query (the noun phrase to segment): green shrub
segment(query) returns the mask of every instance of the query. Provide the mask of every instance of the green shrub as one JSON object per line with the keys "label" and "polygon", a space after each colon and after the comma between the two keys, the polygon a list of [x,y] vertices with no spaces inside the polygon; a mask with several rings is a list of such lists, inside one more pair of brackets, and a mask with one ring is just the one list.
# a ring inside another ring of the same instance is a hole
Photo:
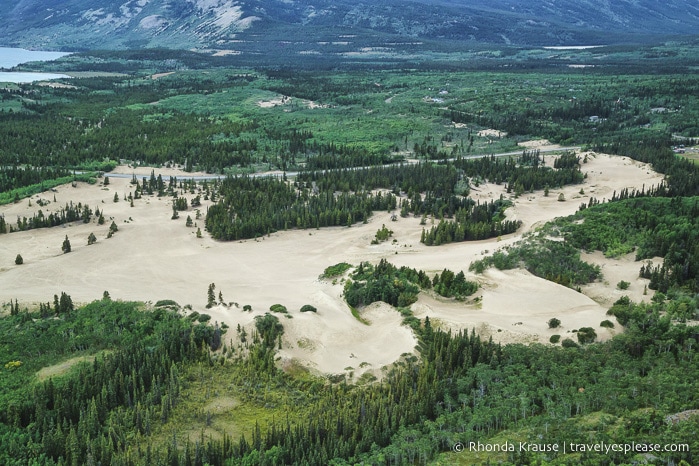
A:
{"label": "green shrub", "polygon": [[307,304],[306,304],[301,307],[300,312],[317,312],[317,308],[311,305]]}
{"label": "green shrub", "polygon": [[561,336],[557,334],[553,335],[549,338],[550,343],[555,344],[559,343]]}
{"label": "green shrub", "polygon": [[617,288],[621,290],[626,290],[629,288],[630,284],[629,282],[623,280],[617,283]]}
{"label": "green shrub", "polygon": [[596,339],[597,335],[594,329],[590,327],[583,327],[578,330],[577,335],[578,340],[580,344],[586,344],[594,342]]}
{"label": "green shrub", "polygon": [[576,342],[569,338],[567,338],[562,341],[561,345],[566,348],[576,348],[580,346],[576,343]]}
{"label": "green shrub", "polygon": [[167,299],[165,300],[161,300],[157,301],[154,305],[154,307],[164,307],[173,306],[178,308],[180,307],[178,303],[176,301]]}
{"label": "green shrub", "polygon": [[560,327],[561,323],[561,322],[559,319],[555,318],[551,318],[548,322],[548,326],[551,330],[552,329]]}
{"label": "green shrub", "polygon": [[609,320],[605,320],[600,323],[600,325],[601,327],[606,328],[615,328],[614,323]]}
{"label": "green shrub", "polygon": [[274,304],[269,307],[271,312],[280,313],[287,313],[287,309],[284,305],[278,304]]}
{"label": "green shrub", "polygon": [[320,278],[330,278],[344,274],[348,270],[352,267],[350,263],[342,262],[326,268]]}
{"label": "green shrub", "polygon": [[211,320],[211,316],[207,314],[202,314],[196,319],[201,323],[205,323]]}

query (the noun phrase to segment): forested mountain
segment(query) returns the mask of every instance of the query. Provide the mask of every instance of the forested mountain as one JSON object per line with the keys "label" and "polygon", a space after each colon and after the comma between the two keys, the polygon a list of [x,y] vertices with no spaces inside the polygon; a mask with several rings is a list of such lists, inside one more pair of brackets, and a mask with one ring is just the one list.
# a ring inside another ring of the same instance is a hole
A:
{"label": "forested mountain", "polygon": [[263,51],[300,43],[310,47],[309,53],[347,53],[368,46],[387,46],[404,45],[410,38],[425,40],[434,48],[450,47],[453,42],[470,41],[523,45],[553,45],[639,42],[649,37],[695,34],[699,25],[699,6],[691,0],[641,1],[623,0],[612,2],[604,0],[529,2],[513,0],[428,0],[364,2],[313,0],[66,0],[58,4],[47,0],[8,0],[0,12],[0,44],[33,48],[79,50],[89,49],[150,47],[235,49],[244,52]]}

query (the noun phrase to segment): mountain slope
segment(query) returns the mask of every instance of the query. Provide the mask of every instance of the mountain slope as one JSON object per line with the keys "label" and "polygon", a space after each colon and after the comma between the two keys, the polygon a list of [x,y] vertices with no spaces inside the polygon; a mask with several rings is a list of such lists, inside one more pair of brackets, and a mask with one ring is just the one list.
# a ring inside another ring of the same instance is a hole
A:
{"label": "mountain slope", "polygon": [[518,0],[397,0],[357,2],[346,0],[7,0],[0,13],[0,45],[49,49],[79,49],[152,47],[189,48],[230,48],[261,41],[278,40],[303,42],[322,39],[328,32],[391,37],[506,43],[521,45],[550,45],[637,42],[654,35],[696,34],[699,29],[699,5],[693,0],[548,0],[525,2]]}

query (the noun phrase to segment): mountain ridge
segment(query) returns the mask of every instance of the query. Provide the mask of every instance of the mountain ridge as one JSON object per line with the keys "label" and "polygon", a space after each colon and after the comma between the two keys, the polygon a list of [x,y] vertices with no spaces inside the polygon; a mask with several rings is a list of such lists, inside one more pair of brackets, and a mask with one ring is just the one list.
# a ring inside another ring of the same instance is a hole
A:
{"label": "mountain ridge", "polygon": [[511,45],[583,45],[640,42],[661,36],[694,35],[699,31],[699,5],[690,0],[671,0],[664,2],[649,0],[546,0],[524,5],[516,0],[426,0],[366,2],[311,0],[64,0],[59,3],[47,0],[16,0],[0,12],[0,45],[50,50],[120,49],[146,47],[161,47],[191,49],[214,48],[240,48],[252,50],[251,43],[268,40],[311,42],[341,34],[400,39],[497,43]]}

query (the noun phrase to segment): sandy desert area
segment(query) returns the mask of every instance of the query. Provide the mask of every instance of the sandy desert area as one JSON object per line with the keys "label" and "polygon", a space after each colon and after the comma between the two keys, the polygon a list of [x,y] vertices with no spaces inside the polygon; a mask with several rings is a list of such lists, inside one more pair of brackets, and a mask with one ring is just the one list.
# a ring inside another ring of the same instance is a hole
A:
{"label": "sandy desert area", "polygon": [[[124,197],[134,190],[129,178],[110,177],[109,185],[81,183],[57,187],[57,192],[45,192],[15,204],[0,207],[8,224],[15,224],[17,217],[33,215],[41,208],[45,214],[73,201],[104,211],[105,224],[75,222],[69,225],[0,235],[0,306],[15,299],[24,304],[53,301],[53,295],[65,290],[76,303],[100,299],[106,289],[113,299],[149,301],[172,299],[231,327],[226,338],[235,338],[237,324],[253,329],[255,316],[264,314],[275,302],[287,306],[291,319],[278,315],[285,328],[281,363],[295,361],[321,373],[351,373],[355,378],[368,370],[379,376],[383,367],[414,351],[417,342],[411,330],[401,324],[402,316],[387,304],[375,303],[360,311],[370,326],[355,319],[342,297],[342,283],[318,279],[326,267],[342,262],[378,261],[384,257],[397,266],[406,265],[433,274],[445,268],[467,272],[470,262],[520,239],[523,234],[556,217],[572,214],[592,196],[602,201],[621,189],[657,185],[663,178],[645,165],[627,158],[590,153],[582,169],[588,175],[580,191],[580,184],[553,191],[546,198],[542,192],[527,193],[515,200],[507,215],[524,223],[518,232],[499,239],[428,247],[419,242],[422,228],[419,217],[399,218],[394,223],[389,212],[376,212],[368,223],[344,227],[279,232],[257,240],[222,242],[211,239],[204,231],[202,239],[196,236],[197,226],[203,228],[207,201],[201,206],[201,218],[196,221],[194,209],[180,213],[180,218],[172,221],[172,198],[145,196],[131,207]],[[586,325],[596,329],[599,339],[609,338],[619,328],[608,330],[599,326],[612,302],[624,294],[636,301],[651,298],[642,294],[646,280],[638,278],[639,265],[632,256],[611,260],[598,253],[584,254],[584,259],[602,266],[603,280],[583,287],[583,293],[540,279],[523,270],[501,271],[492,268],[482,275],[467,274],[467,278],[478,281],[482,288],[466,302],[457,302],[424,292],[411,308],[418,318],[429,316],[434,325],[447,329],[475,329],[481,336],[503,342],[546,342],[553,333],[571,337],[571,331]],[[482,184],[471,192],[474,198],[486,201],[506,194],[504,185]],[[239,304],[205,309],[208,285],[214,283],[226,302]],[[394,232],[395,243],[369,244],[383,223]],[[121,167],[116,172],[149,177],[151,169]],[[563,322],[560,329],[550,330],[546,322],[554,316]],[[62,254],[61,246],[66,234],[72,244],[72,253]],[[112,218],[120,229],[112,238],[106,239]],[[156,175],[183,175],[175,169],[155,170]],[[620,279],[632,283],[623,293],[615,288]],[[298,312],[303,304],[315,305],[319,312]],[[87,246],[87,238],[92,231],[98,238],[96,244]],[[14,265],[17,253],[23,256],[24,265]],[[184,226],[188,214],[197,225]],[[51,202],[43,208],[38,205],[39,198]],[[248,303],[254,312],[241,310]],[[556,200],[562,191],[566,202]],[[545,162],[552,166],[551,155]],[[121,201],[113,201],[115,192]]]}

